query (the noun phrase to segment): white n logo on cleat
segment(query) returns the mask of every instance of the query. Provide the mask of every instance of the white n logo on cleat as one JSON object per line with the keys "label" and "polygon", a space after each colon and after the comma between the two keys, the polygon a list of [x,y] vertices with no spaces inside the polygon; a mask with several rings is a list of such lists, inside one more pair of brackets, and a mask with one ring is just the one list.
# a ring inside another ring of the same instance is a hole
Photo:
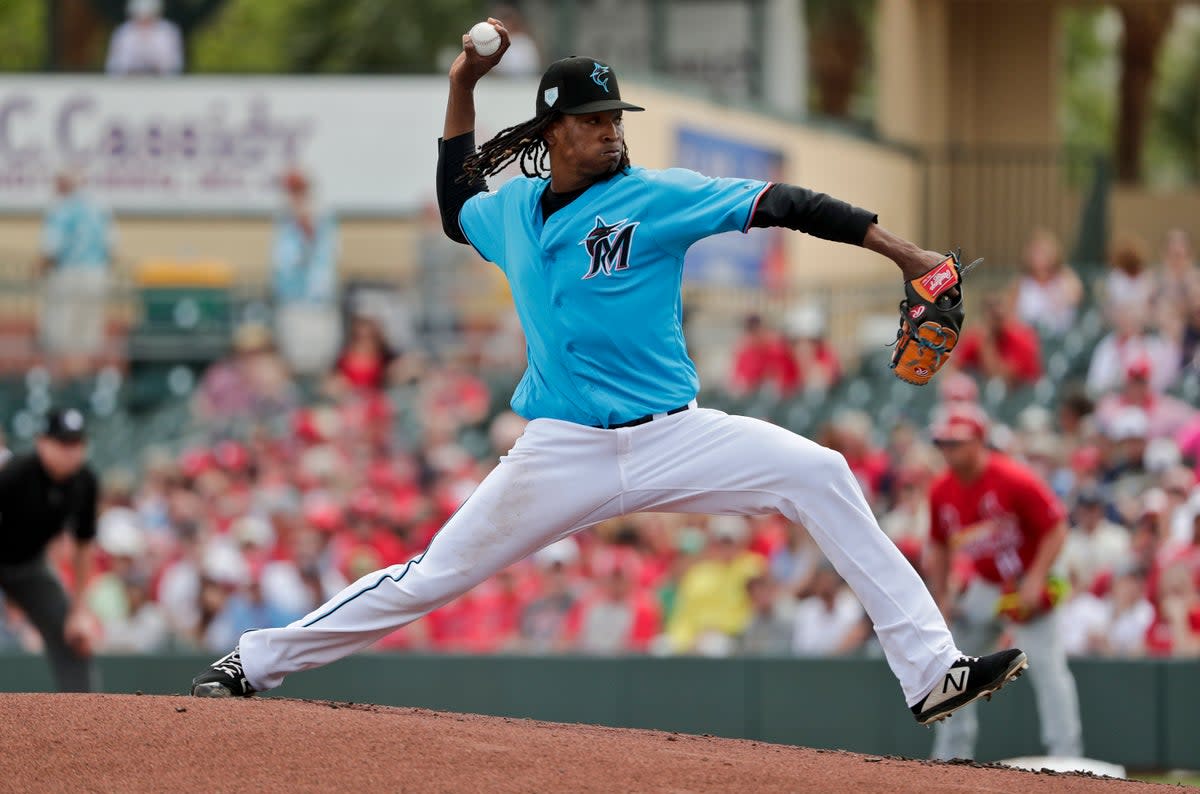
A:
{"label": "white n logo on cleat", "polygon": [[[951,686],[960,693],[965,690],[966,681],[969,669],[964,667],[957,670],[952,670],[946,674],[943,685],[943,694],[947,694]],[[957,672],[957,680],[954,678]]]}

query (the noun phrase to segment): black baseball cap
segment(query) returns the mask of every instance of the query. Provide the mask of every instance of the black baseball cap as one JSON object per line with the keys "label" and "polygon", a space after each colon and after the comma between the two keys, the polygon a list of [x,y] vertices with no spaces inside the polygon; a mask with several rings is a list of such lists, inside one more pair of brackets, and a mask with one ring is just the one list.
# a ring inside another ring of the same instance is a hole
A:
{"label": "black baseball cap", "polygon": [[65,443],[76,443],[82,441],[86,435],[85,418],[79,410],[71,408],[56,408],[50,410],[46,416],[42,434],[44,436]]}
{"label": "black baseball cap", "polygon": [[556,110],[568,115],[578,115],[613,110],[643,111],[644,108],[622,101],[615,73],[608,65],[594,58],[579,56],[573,56],[553,62],[546,70],[539,85],[536,106],[537,117]]}

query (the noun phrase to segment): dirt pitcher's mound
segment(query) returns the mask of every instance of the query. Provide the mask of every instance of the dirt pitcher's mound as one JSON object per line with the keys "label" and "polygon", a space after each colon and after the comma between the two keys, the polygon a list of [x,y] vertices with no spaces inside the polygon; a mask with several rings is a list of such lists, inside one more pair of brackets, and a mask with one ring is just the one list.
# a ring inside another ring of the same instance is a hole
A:
{"label": "dirt pitcher's mound", "polygon": [[425,710],[275,699],[225,700],[119,695],[0,695],[0,788],[4,791],[309,791],[532,792],[567,791],[726,792],[730,791],[827,792],[887,791],[920,793],[980,791],[1149,793],[1159,786],[1077,776],[1063,776],[885,758],[726,739],[432,712]]}

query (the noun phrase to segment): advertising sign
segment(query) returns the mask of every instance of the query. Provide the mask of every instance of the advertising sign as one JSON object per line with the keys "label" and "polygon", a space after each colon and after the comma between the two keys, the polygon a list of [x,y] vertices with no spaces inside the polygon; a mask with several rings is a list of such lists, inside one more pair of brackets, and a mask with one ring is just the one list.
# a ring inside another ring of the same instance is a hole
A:
{"label": "advertising sign", "polygon": [[[0,211],[38,212],[50,198],[54,173],[66,167],[82,173],[91,191],[118,212],[239,214],[273,211],[279,204],[278,176],[289,166],[300,166],[312,176],[321,201],[336,211],[387,214],[414,212],[433,198],[437,141],[442,131],[447,87],[445,78],[232,77],[163,79],[62,76],[0,76]],[[534,83],[494,80],[477,94],[478,140],[533,115]]]}

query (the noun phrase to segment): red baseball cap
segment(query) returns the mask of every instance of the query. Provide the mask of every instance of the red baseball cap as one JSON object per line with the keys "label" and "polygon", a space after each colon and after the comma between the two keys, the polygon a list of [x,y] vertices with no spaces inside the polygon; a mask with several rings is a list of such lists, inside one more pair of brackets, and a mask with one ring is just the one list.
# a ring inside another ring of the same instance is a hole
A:
{"label": "red baseball cap", "polygon": [[317,529],[326,532],[335,532],[341,527],[342,513],[340,506],[332,499],[322,494],[310,494],[303,502],[302,511],[305,521]]}
{"label": "red baseball cap", "polygon": [[368,464],[366,472],[366,478],[371,487],[377,490],[390,490],[396,487],[400,479],[389,461],[382,459],[377,459]]}
{"label": "red baseball cap", "polygon": [[232,441],[222,441],[217,444],[213,451],[213,456],[218,464],[223,468],[228,470],[241,471],[247,468],[250,462],[249,452],[242,444]]}
{"label": "red baseball cap", "polygon": [[1146,356],[1140,356],[1130,361],[1126,367],[1126,376],[1130,379],[1147,380],[1151,377],[1152,371],[1152,362]]}
{"label": "red baseball cap", "polygon": [[986,414],[979,406],[968,403],[955,403],[939,407],[930,425],[930,433],[933,441],[955,441],[984,440],[988,434],[989,420]]}
{"label": "red baseball cap", "polygon": [[183,452],[179,459],[180,470],[188,479],[193,479],[216,467],[216,462],[211,451],[204,448],[193,448]]}
{"label": "red baseball cap", "polygon": [[379,517],[383,507],[382,502],[375,492],[367,487],[359,487],[351,495],[349,501],[349,512],[361,516],[372,519]]}

